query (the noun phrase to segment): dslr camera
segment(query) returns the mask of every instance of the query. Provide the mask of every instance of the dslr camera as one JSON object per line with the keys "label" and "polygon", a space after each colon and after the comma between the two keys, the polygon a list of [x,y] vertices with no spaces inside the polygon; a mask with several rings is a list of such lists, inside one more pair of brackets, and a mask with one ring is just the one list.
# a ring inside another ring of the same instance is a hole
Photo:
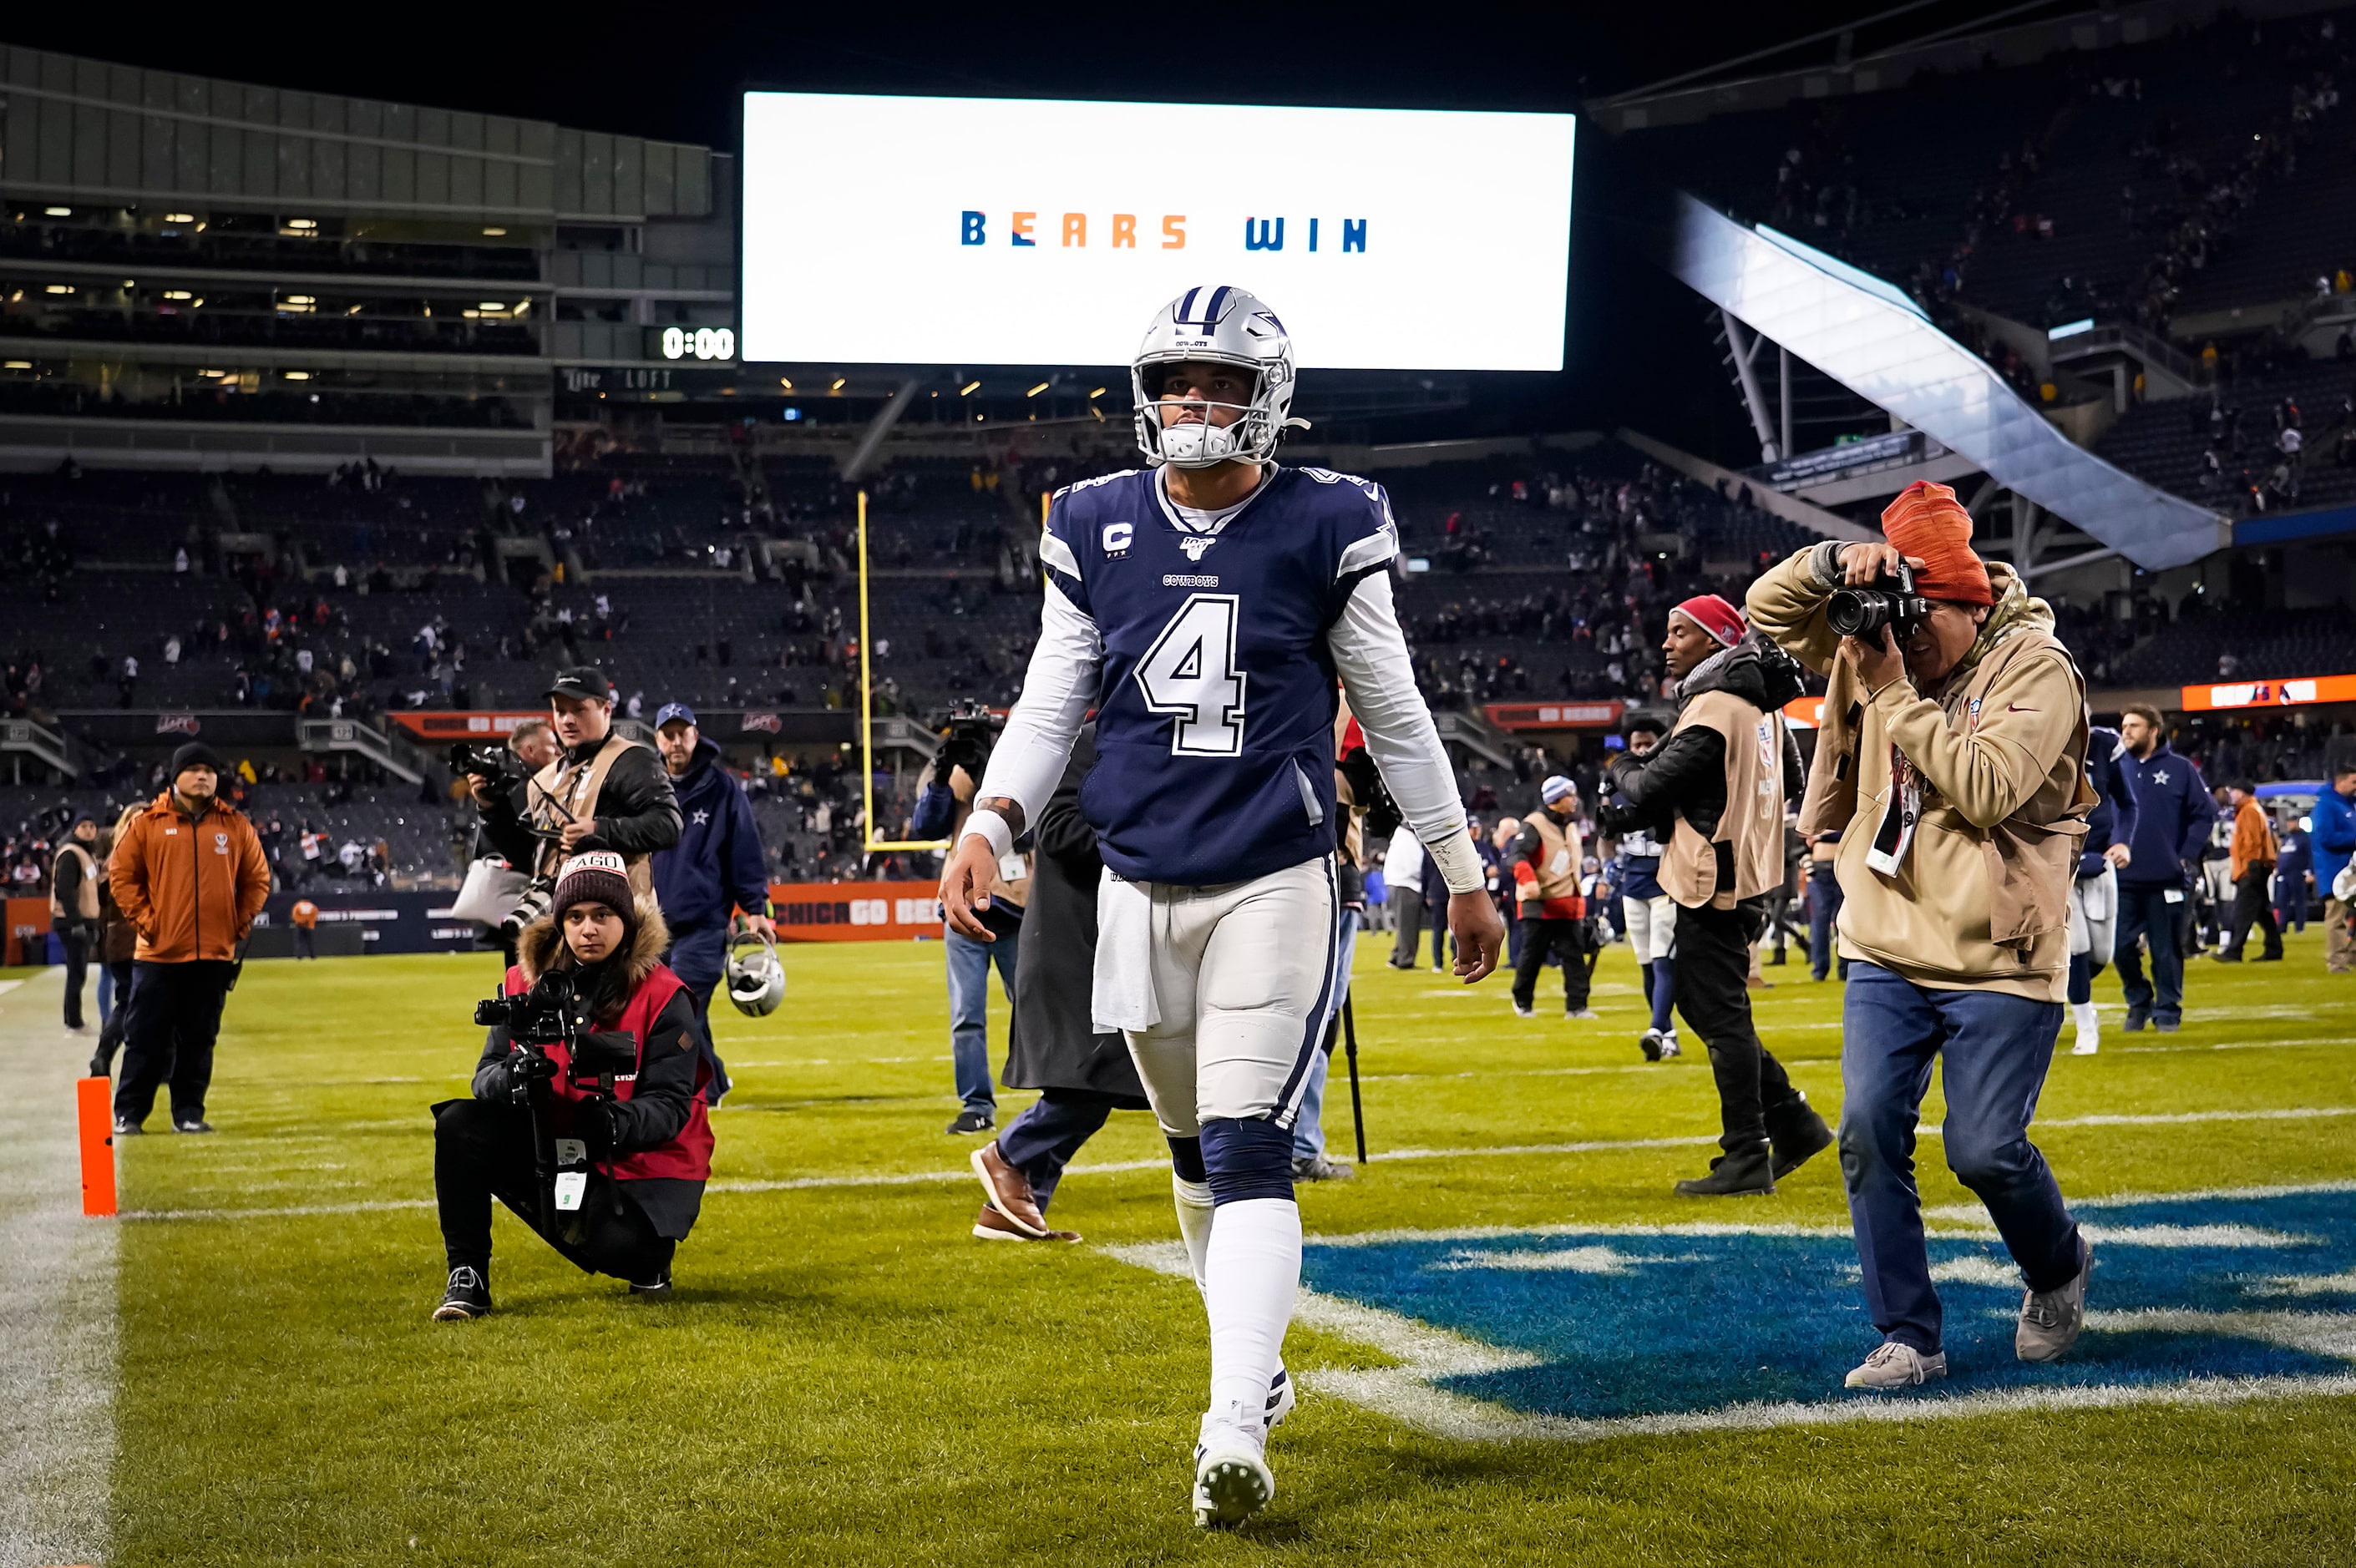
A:
{"label": "dslr camera", "polygon": [[978,783],[981,777],[1003,721],[980,699],[968,699],[951,707],[941,731],[942,743],[937,755],[935,777],[946,783],[951,768],[961,767]]}
{"label": "dslr camera", "polygon": [[[529,991],[519,996],[503,995],[477,1002],[474,1017],[477,1027],[505,1026],[513,1045],[533,1058],[531,1072],[519,1080],[514,1093],[516,1104],[528,1103],[529,1083],[553,1077],[562,1071],[571,1085],[611,1099],[617,1081],[637,1072],[637,1051],[635,1038],[626,1031],[591,1030],[586,1002],[580,995],[572,974],[555,969],[542,975]],[[546,1048],[561,1044],[566,1051],[566,1064],[561,1070]]]}
{"label": "dslr camera", "polygon": [[1889,627],[1896,645],[1902,645],[1930,614],[1930,601],[1917,593],[1911,568],[1902,559],[1867,586],[1845,586],[1834,592],[1826,604],[1826,623],[1837,635],[1879,642],[1883,627]]}
{"label": "dslr camera", "polygon": [[522,761],[505,746],[460,741],[451,744],[446,752],[448,764],[457,774],[483,776],[497,784],[512,784],[523,781],[530,773]]}

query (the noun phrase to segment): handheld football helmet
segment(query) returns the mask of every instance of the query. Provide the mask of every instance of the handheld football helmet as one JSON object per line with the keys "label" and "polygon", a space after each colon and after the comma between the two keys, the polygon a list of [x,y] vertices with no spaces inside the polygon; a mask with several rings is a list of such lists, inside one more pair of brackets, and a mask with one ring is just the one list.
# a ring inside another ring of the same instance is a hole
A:
{"label": "handheld football helmet", "polygon": [[729,1001],[741,1012],[751,1017],[765,1017],[781,1006],[786,991],[786,976],[773,943],[748,930],[740,932],[733,940],[724,976]]}
{"label": "handheld football helmet", "polygon": [[[1131,366],[1137,443],[1151,464],[1198,469],[1231,460],[1269,462],[1286,429],[1296,382],[1292,349],[1283,325],[1255,295],[1231,285],[1193,287],[1158,312]],[[1173,406],[1200,412],[1203,421],[1165,423],[1160,391],[1168,368],[1178,363],[1205,361],[1235,366],[1251,375],[1254,388],[1248,404],[1215,406],[1236,409],[1238,418],[1224,427],[1209,420],[1211,405],[1196,401]]]}

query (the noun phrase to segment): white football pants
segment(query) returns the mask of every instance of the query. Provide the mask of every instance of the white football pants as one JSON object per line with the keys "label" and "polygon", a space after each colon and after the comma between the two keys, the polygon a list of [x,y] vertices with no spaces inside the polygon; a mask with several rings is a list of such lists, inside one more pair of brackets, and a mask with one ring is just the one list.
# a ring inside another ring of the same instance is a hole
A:
{"label": "white football pants", "polygon": [[1646,899],[1623,894],[1621,901],[1624,927],[1635,958],[1640,966],[1672,955],[1677,906],[1671,898],[1664,894]]}
{"label": "white football pants", "polygon": [[1289,1129],[1298,1114],[1312,1056],[1319,1050],[1333,1007],[1339,907],[1332,860],[1325,857],[1241,883],[1205,888],[1139,883],[1151,898],[1151,980],[1161,1022],[1146,1031],[1123,1032],[1162,1130],[1171,1136],[1195,1137],[1205,1119],[1269,1117]]}
{"label": "white football pants", "polygon": [[2069,913],[2069,951],[2073,956],[2084,954],[2096,967],[2112,963],[2115,954],[2115,934],[2118,902],[2115,870],[2107,864],[2099,877],[2073,879],[2071,889]]}

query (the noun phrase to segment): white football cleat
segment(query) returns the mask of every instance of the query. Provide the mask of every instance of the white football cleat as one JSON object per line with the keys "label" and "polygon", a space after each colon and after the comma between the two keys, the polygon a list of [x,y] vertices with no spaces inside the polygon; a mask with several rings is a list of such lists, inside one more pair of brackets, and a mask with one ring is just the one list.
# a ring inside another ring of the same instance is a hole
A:
{"label": "white football cleat", "polygon": [[1266,1432],[1251,1433],[1225,1424],[1214,1425],[1206,1420],[1195,1453],[1195,1479],[1193,1500],[1195,1525],[1203,1529],[1232,1527],[1242,1523],[1269,1504],[1276,1484],[1264,1455]]}
{"label": "white football cleat", "polygon": [[2072,1055],[2093,1055],[2098,1053],[2100,1035],[2099,1016],[2094,1003],[2071,1004],[2076,1029],[2075,1040],[2072,1048]]}

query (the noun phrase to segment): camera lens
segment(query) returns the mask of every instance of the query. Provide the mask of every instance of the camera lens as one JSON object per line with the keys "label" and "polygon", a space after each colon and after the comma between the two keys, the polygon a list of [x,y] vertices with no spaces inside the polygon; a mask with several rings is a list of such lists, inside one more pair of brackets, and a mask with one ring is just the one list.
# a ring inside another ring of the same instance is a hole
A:
{"label": "camera lens", "polygon": [[1826,604],[1826,622],[1832,630],[1843,636],[1871,635],[1890,621],[1892,607],[1890,595],[1878,590],[1844,589],[1832,594]]}

